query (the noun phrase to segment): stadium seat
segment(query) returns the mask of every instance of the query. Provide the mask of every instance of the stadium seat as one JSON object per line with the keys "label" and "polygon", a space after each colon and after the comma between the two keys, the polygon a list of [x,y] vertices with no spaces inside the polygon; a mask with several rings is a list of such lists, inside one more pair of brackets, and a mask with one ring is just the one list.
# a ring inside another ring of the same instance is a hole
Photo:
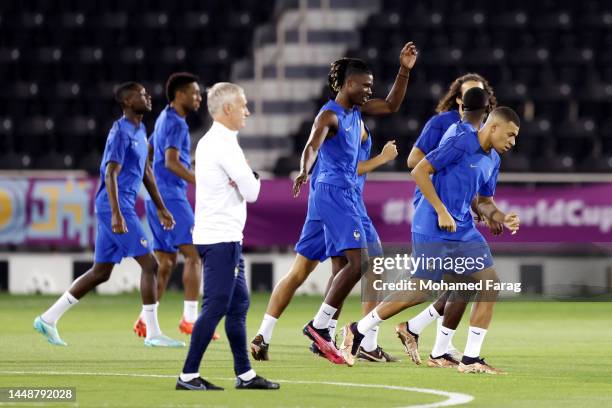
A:
{"label": "stadium seat", "polygon": [[30,156],[27,154],[21,154],[11,150],[8,151],[3,151],[0,155],[0,169],[5,170],[24,170],[30,168],[32,163]]}
{"label": "stadium seat", "polygon": [[[2,118],[10,118],[12,128],[0,131],[15,138],[17,152],[25,145],[22,139],[42,140],[54,133],[61,149],[70,147],[75,157],[84,157],[92,147],[76,143],[79,131],[78,118],[93,118],[96,124],[95,147],[101,150],[110,124],[120,115],[111,91],[116,84],[134,79],[144,82],[154,97],[154,112],[144,119],[150,129],[157,113],[165,104],[162,86],[169,73],[178,70],[193,70],[206,85],[221,80],[252,77],[252,60],[245,59],[250,53],[255,31],[268,22],[272,40],[276,35],[274,23],[279,11],[298,6],[299,1],[276,3],[257,0],[238,0],[229,9],[224,2],[191,0],[167,3],[162,0],[151,0],[144,11],[139,3],[114,0],[103,2],[62,2],[8,0],[3,3],[0,23],[3,33],[0,49],[0,74],[5,80],[0,90],[0,100],[4,107]],[[604,150],[608,148],[611,133],[604,124],[612,108],[612,5],[600,0],[520,0],[496,2],[481,0],[447,2],[382,0],[378,11],[369,16],[360,30],[360,43],[347,54],[368,61],[375,74],[375,94],[382,95],[393,81],[397,70],[399,48],[408,40],[414,40],[420,48],[421,54],[400,113],[406,123],[411,120],[422,126],[452,79],[468,71],[479,72],[489,79],[500,102],[521,110],[526,105],[532,108],[535,120],[526,120],[522,133],[534,135],[522,154],[529,156],[553,133],[565,143],[601,143]],[[405,131],[406,124],[393,132],[403,137],[399,156],[407,154],[410,146],[403,141],[414,138],[420,129]],[[595,131],[586,131],[569,118],[591,118]],[[319,67],[300,71],[300,75],[326,76]],[[577,149],[572,166],[582,168],[583,149]],[[304,142],[303,134],[293,137],[296,155]],[[50,131],[41,125],[40,118],[50,119],[57,127]],[[375,120],[376,132],[389,127],[384,120]],[[549,120],[550,132],[538,128],[542,119]],[[555,149],[569,150],[559,144]],[[38,161],[34,151],[31,162]]]}

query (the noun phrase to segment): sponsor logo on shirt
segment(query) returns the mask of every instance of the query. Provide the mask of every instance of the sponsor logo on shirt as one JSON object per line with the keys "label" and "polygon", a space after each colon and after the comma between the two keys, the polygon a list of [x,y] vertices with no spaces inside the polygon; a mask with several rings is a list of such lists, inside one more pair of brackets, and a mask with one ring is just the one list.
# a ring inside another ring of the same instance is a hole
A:
{"label": "sponsor logo on shirt", "polygon": [[146,239],[145,238],[141,238],[140,242],[143,247],[147,247],[148,245],[148,243]]}
{"label": "sponsor logo on shirt", "polygon": [[359,241],[361,236],[360,232],[358,231],[360,230],[355,229],[353,233],[353,236],[356,241]]}

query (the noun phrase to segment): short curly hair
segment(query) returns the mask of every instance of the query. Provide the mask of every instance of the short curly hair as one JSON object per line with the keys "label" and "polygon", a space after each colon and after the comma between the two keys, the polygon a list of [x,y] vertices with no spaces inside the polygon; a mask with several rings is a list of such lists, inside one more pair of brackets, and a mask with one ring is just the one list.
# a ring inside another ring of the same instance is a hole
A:
{"label": "short curly hair", "polygon": [[178,72],[170,75],[166,83],[166,95],[168,102],[172,102],[175,98],[176,92],[183,89],[186,86],[194,82],[198,82],[199,78],[195,75],[187,72]]}

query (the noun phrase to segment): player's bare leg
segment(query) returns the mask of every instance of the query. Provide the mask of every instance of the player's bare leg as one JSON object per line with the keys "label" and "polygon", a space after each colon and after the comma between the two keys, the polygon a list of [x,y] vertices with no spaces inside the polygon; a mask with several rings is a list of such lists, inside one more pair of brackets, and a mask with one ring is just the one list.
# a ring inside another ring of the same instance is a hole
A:
{"label": "player's bare leg", "polygon": [[311,260],[299,254],[297,254],[289,272],[279,281],[274,289],[267,306],[266,313],[267,314],[276,318],[279,318],[291,301],[297,289],[304,283],[308,276],[312,273],[319,263],[319,260]]}
{"label": "player's bare leg", "polygon": [[368,254],[366,249],[350,249],[345,251],[345,255],[347,262],[345,265],[335,276],[329,291],[325,298],[324,303],[335,308],[340,307],[353,288],[359,281],[363,272],[368,270],[369,264]]}
{"label": "player's bare leg", "polygon": [[94,263],[91,269],[90,269],[74,281],[68,292],[74,297],[79,300],[101,283],[107,282],[110,277],[115,264],[111,263]]}
{"label": "player's bare leg", "polygon": [[278,282],[273,291],[269,300],[265,314],[258,332],[251,342],[250,347],[252,357],[256,360],[264,361],[269,360],[268,350],[273,330],[277,320],[282,314],[291,301],[296,291],[305,281],[320,262],[317,260],[311,260],[297,253],[295,259],[288,273]]}
{"label": "player's bare leg", "polygon": [[177,253],[172,253],[160,251],[155,251],[155,256],[158,262],[157,287],[157,295],[158,301],[161,299],[166,289],[171,276],[175,269],[178,261]]}

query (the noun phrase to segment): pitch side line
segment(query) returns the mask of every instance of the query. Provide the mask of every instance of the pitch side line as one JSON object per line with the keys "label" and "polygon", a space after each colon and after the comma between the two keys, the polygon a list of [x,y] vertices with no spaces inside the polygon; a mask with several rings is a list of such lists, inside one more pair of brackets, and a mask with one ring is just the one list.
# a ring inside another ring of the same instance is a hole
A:
{"label": "pitch side line", "polygon": [[[337,382],[313,381],[287,380],[273,380],[281,383],[296,384],[313,384],[337,386],[367,388],[375,388],[400,391],[423,393],[446,397],[446,400],[429,404],[405,406],[401,408],[432,408],[445,407],[465,404],[474,400],[473,396],[467,394],[424,388],[397,386],[377,384],[368,384]],[[82,372],[64,372],[50,371],[46,372],[24,371],[0,371],[0,374],[21,375],[65,375],[88,376],[107,376],[130,377],[161,378],[176,378],[178,375],[144,374],[122,373],[104,373]],[[208,379],[215,380],[232,381],[236,378],[226,378],[214,377]]]}

